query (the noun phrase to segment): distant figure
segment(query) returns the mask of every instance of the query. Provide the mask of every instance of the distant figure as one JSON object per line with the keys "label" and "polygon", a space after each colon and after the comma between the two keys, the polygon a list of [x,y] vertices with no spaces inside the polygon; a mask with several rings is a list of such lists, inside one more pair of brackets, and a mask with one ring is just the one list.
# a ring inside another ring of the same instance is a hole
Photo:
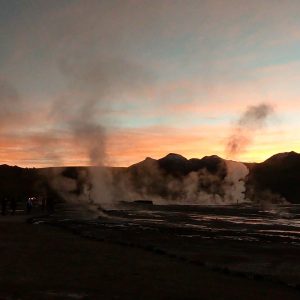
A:
{"label": "distant figure", "polygon": [[27,215],[28,214],[30,214],[33,206],[32,198],[28,198],[26,204]]}
{"label": "distant figure", "polygon": [[17,204],[16,198],[14,196],[10,199],[10,203],[11,215],[15,215]]}
{"label": "distant figure", "polygon": [[8,200],[7,197],[4,196],[1,200],[1,213],[2,215],[6,215],[6,211],[7,205]]}

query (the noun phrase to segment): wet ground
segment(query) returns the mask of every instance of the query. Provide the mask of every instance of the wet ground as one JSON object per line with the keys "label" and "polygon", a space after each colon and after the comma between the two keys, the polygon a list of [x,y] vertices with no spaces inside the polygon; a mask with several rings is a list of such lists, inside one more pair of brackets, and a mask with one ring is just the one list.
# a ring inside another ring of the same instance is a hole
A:
{"label": "wet ground", "polygon": [[[138,235],[132,234],[128,241],[126,231],[120,231],[116,228],[111,231],[103,229],[101,225],[96,231],[94,225],[87,225],[82,221],[78,222],[68,221],[65,228],[59,223],[53,222],[52,226],[33,224],[10,215],[4,217],[0,223],[0,251],[2,259],[0,263],[0,300],[64,300],[71,299],[94,300],[99,299],[114,300],[118,299],[127,300],[170,300],[187,300],[206,299],[223,300],[227,299],[262,300],[299,299],[299,290],[284,285],[256,278],[256,280],[230,274],[211,269],[205,265],[199,265],[169,254],[150,245],[159,241],[156,234],[152,236],[153,242],[145,243],[137,239]],[[111,232],[120,234],[114,238]],[[90,238],[96,235],[96,241]],[[104,241],[104,230],[107,235]],[[170,235],[170,241],[175,239]],[[35,214],[34,219],[39,217]],[[147,233],[148,238],[152,235]],[[89,238],[82,238],[90,235]]]}
{"label": "wet ground", "polygon": [[46,223],[66,229],[82,236],[131,247],[141,248],[162,255],[173,257],[191,264],[200,265],[218,272],[227,273],[234,276],[242,276],[260,280],[272,281],[281,284],[300,288],[300,206],[280,206],[269,208],[237,206],[195,206],[173,205],[141,205],[127,204],[117,209],[105,211],[104,215],[98,218],[82,217],[81,212],[73,208],[65,208],[60,210],[50,218],[43,218],[35,219],[34,223]]}

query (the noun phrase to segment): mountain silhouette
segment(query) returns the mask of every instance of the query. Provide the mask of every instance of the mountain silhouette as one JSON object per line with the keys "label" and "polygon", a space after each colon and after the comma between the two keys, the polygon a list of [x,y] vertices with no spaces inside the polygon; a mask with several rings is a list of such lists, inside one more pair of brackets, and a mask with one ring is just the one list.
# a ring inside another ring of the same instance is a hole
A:
{"label": "mountain silhouette", "polygon": [[[165,178],[177,178],[177,180],[182,180],[191,173],[200,173],[204,176],[212,176],[221,182],[226,176],[226,160],[215,155],[188,159],[181,155],[175,153],[171,153],[159,159],[155,159],[148,157],[142,161],[125,168],[111,168],[114,179],[117,184],[124,177],[130,178],[137,189],[145,189],[148,184],[147,188],[153,193],[158,192],[162,196],[168,196],[164,187],[166,183]],[[295,152],[286,152],[274,155],[261,163],[244,163],[249,169],[249,174],[245,180],[247,190],[251,190],[255,193],[259,193],[263,191],[268,191],[284,198],[291,203],[300,203],[300,154]],[[47,168],[40,169],[36,168],[21,168],[16,166],[0,165],[0,197],[13,194],[19,197],[25,197],[41,193],[49,192],[51,189],[45,177],[45,172]],[[79,177],[79,172],[89,167],[66,167],[63,172],[63,176],[75,179]],[[198,185],[206,191],[211,189],[206,183]]]}
{"label": "mountain silhouette", "polygon": [[250,172],[249,179],[249,183],[253,184],[257,190],[263,190],[261,189],[269,190],[282,196],[290,202],[293,203],[300,203],[300,154],[293,152],[288,152],[284,153],[281,153],[274,155],[262,163],[256,164],[252,168]]}

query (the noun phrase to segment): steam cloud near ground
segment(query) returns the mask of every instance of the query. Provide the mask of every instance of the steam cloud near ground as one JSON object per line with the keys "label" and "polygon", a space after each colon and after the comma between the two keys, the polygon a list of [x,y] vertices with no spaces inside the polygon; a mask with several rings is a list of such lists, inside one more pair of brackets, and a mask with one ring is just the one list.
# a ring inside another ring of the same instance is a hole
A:
{"label": "steam cloud near ground", "polygon": [[197,171],[190,172],[185,176],[176,176],[167,173],[160,168],[158,162],[154,160],[149,160],[141,167],[137,168],[136,172],[129,172],[124,176],[121,177],[120,183],[117,187],[125,200],[146,199],[150,199],[157,203],[162,204],[234,204],[246,201],[244,196],[245,188],[244,184],[241,180],[248,174],[248,170],[246,166],[240,167],[240,163],[229,161],[227,162],[220,160],[217,171],[213,173],[204,168]]}

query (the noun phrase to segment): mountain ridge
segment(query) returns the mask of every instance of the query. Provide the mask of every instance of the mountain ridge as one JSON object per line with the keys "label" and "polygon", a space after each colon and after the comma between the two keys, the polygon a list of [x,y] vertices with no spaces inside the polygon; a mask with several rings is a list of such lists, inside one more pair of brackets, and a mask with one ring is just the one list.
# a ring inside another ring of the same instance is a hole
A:
{"label": "mountain ridge", "polygon": [[[216,155],[205,156],[201,158],[192,158],[188,159],[179,154],[174,153],[170,153],[163,157],[158,159],[147,157],[142,161],[125,168],[106,167],[113,172],[111,172],[113,179],[116,184],[124,178],[130,178],[134,184],[133,185],[141,189],[150,182],[153,190],[159,189],[164,197],[164,178],[171,177],[175,179],[179,182],[183,180],[191,174],[201,174],[202,179],[206,176],[214,180],[213,184],[218,184],[225,179],[227,173],[226,164],[226,160]],[[247,166],[249,170],[249,174],[245,177],[246,194],[253,190],[255,195],[262,191],[266,191],[284,198],[291,203],[300,203],[300,154],[293,151],[288,152],[278,153],[259,163],[241,163]],[[41,168],[24,168],[2,164],[0,167],[0,196],[4,194],[33,195],[31,194],[42,193],[50,188],[45,174],[55,174],[55,170],[63,169],[63,176],[78,180],[82,171],[92,167],[63,167]],[[204,182],[199,182],[199,188],[212,192],[212,187],[204,179]]]}

